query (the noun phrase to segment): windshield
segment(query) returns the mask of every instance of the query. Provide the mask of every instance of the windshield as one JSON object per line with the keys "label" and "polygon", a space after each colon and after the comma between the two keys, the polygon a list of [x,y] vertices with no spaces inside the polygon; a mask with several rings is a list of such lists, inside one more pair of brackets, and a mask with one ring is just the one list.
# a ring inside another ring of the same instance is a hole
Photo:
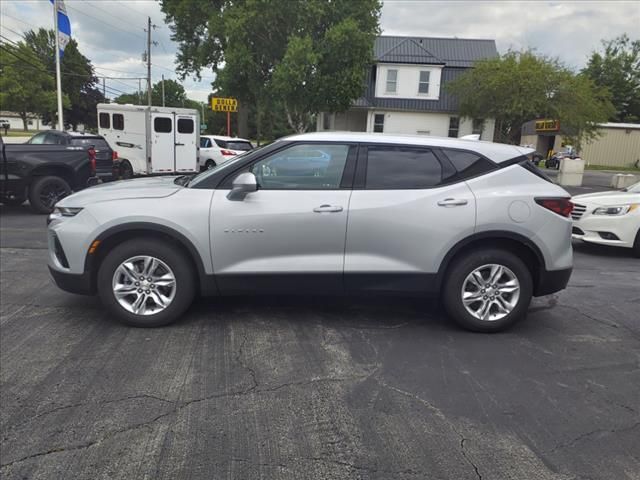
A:
{"label": "windshield", "polygon": [[246,155],[252,154],[259,151],[267,145],[263,145],[252,150],[244,152],[235,156],[234,158],[214,167],[204,171],[192,178],[185,186],[190,187],[195,186],[213,174],[228,168],[236,164],[239,160],[243,159]]}
{"label": "windshield", "polygon": [[640,182],[639,182],[630,186],[625,189],[626,192],[635,193],[640,193]]}

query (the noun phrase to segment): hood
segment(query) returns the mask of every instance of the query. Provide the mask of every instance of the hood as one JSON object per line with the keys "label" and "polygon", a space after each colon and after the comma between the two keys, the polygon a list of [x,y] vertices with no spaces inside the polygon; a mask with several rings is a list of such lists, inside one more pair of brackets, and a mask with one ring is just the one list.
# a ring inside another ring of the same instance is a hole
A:
{"label": "hood", "polygon": [[640,203],[640,193],[632,193],[620,191],[609,191],[605,192],[602,192],[578,195],[571,198],[574,203],[587,203],[596,205],[607,206],[635,203]]}
{"label": "hood", "polygon": [[127,199],[158,198],[166,197],[185,187],[173,183],[177,176],[164,177],[155,177],[126,180],[105,183],[85,189],[66,197],[56,204],[57,206],[70,207],[82,207],[85,205],[105,201]]}

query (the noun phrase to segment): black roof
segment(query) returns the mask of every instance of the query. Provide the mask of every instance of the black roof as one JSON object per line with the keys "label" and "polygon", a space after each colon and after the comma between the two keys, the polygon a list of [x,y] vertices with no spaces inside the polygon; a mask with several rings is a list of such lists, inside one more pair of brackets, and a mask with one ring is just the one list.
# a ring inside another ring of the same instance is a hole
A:
{"label": "black roof", "polygon": [[441,81],[440,95],[439,100],[391,98],[383,98],[375,97],[375,66],[368,71],[366,77],[366,86],[364,95],[354,102],[353,106],[358,107],[418,111],[445,112],[456,112],[458,108],[458,99],[448,93],[445,87],[448,83],[461,75],[477,61],[488,58],[496,57],[498,53],[494,40],[419,37],[381,36],[376,39],[374,47],[374,55],[376,63],[430,64],[443,66]]}
{"label": "black roof", "polygon": [[474,62],[483,59],[498,56],[495,40],[447,38],[420,37],[378,36],[374,45],[374,56],[377,62],[384,63],[440,64],[450,67],[472,67]]}

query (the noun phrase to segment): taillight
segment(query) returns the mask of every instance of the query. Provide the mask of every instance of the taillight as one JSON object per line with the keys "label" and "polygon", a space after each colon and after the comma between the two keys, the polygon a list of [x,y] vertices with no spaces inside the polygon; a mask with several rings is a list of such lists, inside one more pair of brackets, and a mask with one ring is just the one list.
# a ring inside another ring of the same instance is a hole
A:
{"label": "taillight", "polygon": [[574,208],[574,204],[567,198],[535,198],[536,203],[553,212],[564,217],[569,217]]}
{"label": "taillight", "polygon": [[236,153],[232,151],[224,149],[221,149],[221,154],[224,156],[229,156],[236,155]]}
{"label": "taillight", "polygon": [[95,148],[91,147],[87,150],[88,154],[90,163],[91,172],[94,176],[96,172],[96,153]]}
{"label": "taillight", "polygon": [[118,152],[116,151],[112,151],[112,160],[117,160],[118,158]]}

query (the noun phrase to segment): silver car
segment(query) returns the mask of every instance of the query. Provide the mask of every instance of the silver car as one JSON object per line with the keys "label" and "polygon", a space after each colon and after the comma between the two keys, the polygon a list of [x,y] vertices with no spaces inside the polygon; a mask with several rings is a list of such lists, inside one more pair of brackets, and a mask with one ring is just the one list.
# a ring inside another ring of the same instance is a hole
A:
{"label": "silver car", "polygon": [[[173,323],[187,310],[195,295],[277,294],[347,294],[351,293],[439,295],[450,317],[468,330],[491,332],[504,329],[526,315],[531,298],[565,289],[572,270],[571,226],[569,193],[552,183],[527,160],[528,148],[468,140],[355,133],[314,133],[289,137],[252,151],[194,177],[158,177],[124,181],[97,186],[64,198],[49,219],[49,268],[56,283],[65,291],[98,295],[115,317],[129,325],[149,327]],[[308,161],[319,156],[327,161]]]}

